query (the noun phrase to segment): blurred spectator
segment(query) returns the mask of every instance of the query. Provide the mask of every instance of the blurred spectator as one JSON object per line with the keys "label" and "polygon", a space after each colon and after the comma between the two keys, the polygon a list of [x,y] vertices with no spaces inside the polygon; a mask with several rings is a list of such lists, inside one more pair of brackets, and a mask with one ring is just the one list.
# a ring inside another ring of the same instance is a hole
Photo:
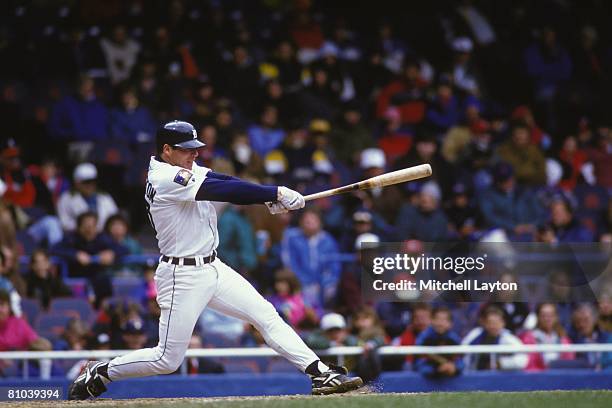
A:
{"label": "blurred spectator", "polygon": [[273,286],[274,294],[267,298],[283,318],[294,328],[311,328],[316,327],[318,320],[318,314],[322,311],[314,309],[305,303],[304,299],[301,293],[300,283],[293,272],[287,269],[277,271],[275,275],[274,288]]}
{"label": "blurred spectator", "polygon": [[47,309],[52,299],[58,297],[71,296],[73,291],[64,283],[61,276],[58,276],[57,269],[53,267],[46,251],[41,249],[37,249],[30,255],[30,269],[27,276],[27,297],[36,299],[43,308]]}
{"label": "blurred spectator", "polygon": [[[504,314],[505,327],[513,333],[520,333],[524,326],[526,320],[530,313],[529,304],[521,300],[525,300],[521,296],[521,291],[499,291],[495,293],[495,301],[493,302],[482,305],[482,310],[486,310],[488,306],[493,305],[499,308]],[[517,276],[511,272],[504,272],[499,277],[499,281],[503,283],[517,283]],[[557,311],[555,311],[558,320]]]}
{"label": "blurred spectator", "polygon": [[278,109],[273,105],[266,105],[262,107],[259,123],[249,126],[248,131],[249,141],[252,148],[256,153],[263,157],[276,148],[281,145],[285,136],[285,132],[280,127],[278,121]]}
{"label": "blurred spectator", "polygon": [[51,137],[66,142],[102,141],[108,136],[108,111],[104,104],[96,99],[95,87],[94,80],[90,77],[83,75],[79,77],[77,87],[77,96],[68,95],[54,105],[49,121],[49,133]]}
{"label": "blurred spectator", "polygon": [[[537,320],[537,324],[534,330],[523,333],[520,337],[524,344],[571,344],[570,340],[567,336],[565,330],[559,320],[556,307],[554,303],[542,303],[536,308]],[[555,361],[562,360],[574,360],[574,353],[545,352],[547,353],[533,353],[529,354],[529,362],[526,368],[528,370],[542,370],[550,367]]]}
{"label": "blurred spectator", "polygon": [[[402,200],[403,196],[399,186],[395,185],[373,188],[365,191],[356,193],[358,197],[362,200],[364,209],[372,212],[373,220],[379,223],[380,228],[391,230],[397,218],[400,208],[398,205]],[[360,179],[365,179],[381,175],[386,172],[387,163],[383,150],[376,148],[367,148],[361,152],[359,166],[361,173]]]}
{"label": "blurred spectator", "polygon": [[77,217],[81,214],[87,211],[95,212],[97,218],[97,230],[102,231],[108,218],[118,212],[117,205],[111,196],[103,192],[98,191],[96,181],[97,183],[98,173],[96,167],[90,163],[81,163],[73,171],[74,188],[62,194],[59,199],[58,204],[58,214],[64,230],[69,231],[74,231],[77,225]]}
{"label": "blurred spectator", "polygon": [[381,358],[378,354],[377,349],[386,344],[385,334],[384,330],[375,310],[369,306],[362,306],[352,315],[351,333],[356,335],[360,345],[364,348],[364,352],[358,362],[357,372],[359,372],[365,382],[369,382],[377,378],[382,370]]}
{"label": "blurred spectator", "polygon": [[451,234],[461,239],[467,238],[482,226],[482,218],[469,194],[467,187],[464,183],[456,183],[453,187],[451,200],[445,210],[445,214],[449,217],[449,227]]}
{"label": "blurred spectator", "polygon": [[373,145],[373,141],[370,130],[366,126],[363,121],[362,114],[354,103],[346,103],[342,110],[342,115],[337,125],[334,126],[330,134],[330,144],[336,154],[337,158],[346,164],[353,165],[359,162],[358,154],[363,150]]}
{"label": "blurred spectator", "polygon": [[392,82],[382,89],[377,98],[376,105],[376,118],[383,118],[389,107],[394,106],[398,107],[403,124],[416,125],[422,122],[425,116],[426,107],[424,89],[426,82],[421,78],[420,65],[418,61],[414,59],[407,59],[404,63],[401,73],[398,79]]}
{"label": "blurred spectator", "polygon": [[453,126],[456,125],[459,120],[460,110],[459,102],[453,92],[452,84],[450,82],[450,78],[441,78],[437,84],[436,93],[428,107],[426,115],[428,122],[434,126],[438,130],[442,132],[446,131]]}
{"label": "blurred spectator", "polygon": [[129,78],[131,71],[137,60],[138,54],[140,51],[140,45],[128,36],[126,27],[122,25],[117,25],[112,28],[110,38],[105,37],[100,40],[100,45],[105,57],[107,67],[112,83],[116,84]]}
{"label": "blurred spectator", "polygon": [[146,345],[148,340],[146,334],[143,321],[138,319],[134,320],[129,320],[122,328],[122,338],[124,346],[123,349],[136,350],[144,348]]}
{"label": "blurred spectator", "polygon": [[[495,307],[489,307],[484,312],[482,316],[482,327],[478,327],[473,330],[462,340],[462,344],[477,345],[492,345],[496,344],[505,345],[522,345],[521,340],[505,328],[504,317],[502,311]],[[527,354],[518,353],[512,354],[493,355],[489,354],[467,354],[465,357],[466,367],[478,370],[488,370],[492,369],[505,370],[522,370],[527,367],[528,359]]]}
{"label": "blurred spectator", "polygon": [[545,164],[545,159],[538,146],[531,143],[530,138],[529,129],[525,124],[517,123],[512,127],[511,134],[511,139],[500,146],[497,152],[501,159],[512,165],[517,183],[529,186],[540,186],[544,185],[546,181]]}
{"label": "blurred spectator", "polygon": [[[314,350],[323,350],[331,347],[348,346],[356,346],[360,343],[357,337],[349,333],[345,318],[341,315],[337,313],[327,313],[321,319],[319,329],[311,333],[306,339],[306,344]],[[356,361],[352,358],[347,358],[345,362],[346,367],[350,370],[354,369],[356,365]],[[325,363],[331,363],[336,364],[338,360],[334,357],[325,357],[321,360]]]}
{"label": "blurred spectator", "polygon": [[[5,291],[0,289],[0,351],[24,351],[28,350],[39,351],[49,351],[52,349],[51,344],[48,340],[38,335],[24,319],[15,316],[11,313],[10,302],[10,295]],[[39,360],[40,372],[42,378],[49,378],[51,371],[51,360]],[[3,361],[1,369],[6,369],[6,363]]]}
{"label": "blurred spectator", "polygon": [[389,107],[385,113],[383,120],[383,128],[378,136],[378,146],[384,151],[385,155],[390,163],[394,163],[398,158],[407,154],[413,146],[413,132],[408,126],[402,125],[400,113],[398,107]]}
{"label": "blurred spectator", "polygon": [[251,273],[255,268],[257,264],[257,256],[255,244],[255,237],[252,226],[249,221],[244,215],[242,209],[229,203],[222,203],[217,210],[219,235],[219,244],[217,249],[221,258],[235,270],[247,277],[251,279]]}
{"label": "blurred spectator", "polygon": [[84,322],[78,318],[73,318],[67,323],[61,338],[54,345],[54,350],[73,350],[78,351],[87,349],[87,341],[88,329],[85,322]]}
{"label": "blurred spectator", "polygon": [[322,229],[320,214],[312,208],[308,208],[300,215],[300,227],[286,229],[282,244],[282,257],[284,265],[294,272],[302,285],[305,301],[316,308],[331,305],[335,297],[340,275],[340,263],[329,258],[338,252],[338,247],[336,241],[329,233]]}
{"label": "blurred spectator", "polygon": [[259,72],[247,48],[241,44],[237,44],[232,50],[232,57],[225,69],[224,75],[226,79],[224,86],[228,96],[240,106],[245,111],[249,112],[254,108],[253,103],[252,96],[258,94],[259,76]]}
{"label": "blurred spectator", "polygon": [[543,219],[543,210],[537,200],[531,192],[516,185],[512,165],[502,162],[496,165],[493,170],[493,186],[484,191],[479,198],[479,206],[484,218],[486,225],[492,228],[502,228],[511,236],[526,237],[530,240],[536,230],[536,224]]}
{"label": "blurred spectator", "polygon": [[[603,343],[607,342],[606,334],[601,331],[596,325],[597,321],[596,313],[592,305],[584,303],[578,306],[572,314],[572,325],[569,332],[569,336],[572,343],[577,344]],[[601,353],[593,352],[577,352],[576,359],[581,361],[589,367],[598,368],[601,366]]]}
{"label": "blurred spectator", "polygon": [[[185,370],[188,375],[205,374],[220,374],[225,373],[225,369],[221,363],[210,358],[198,357],[191,357],[185,359],[184,365],[186,365]],[[203,348],[202,339],[197,333],[193,333],[190,339],[188,347],[190,349],[199,349]],[[179,367],[179,369],[174,373],[179,374],[183,369],[183,367]]]}
{"label": "blurred spectator", "polygon": [[268,64],[262,64],[259,69],[264,72],[264,76],[268,69],[276,69],[276,75],[270,74],[266,75],[272,77],[277,77],[279,82],[287,92],[295,92],[301,87],[301,80],[302,68],[299,62],[297,61],[293,44],[288,39],[281,39],[276,47],[271,59]]}
{"label": "blurred spectator", "polygon": [[440,207],[441,195],[440,187],[434,182],[426,182],[421,188],[418,194],[417,203],[416,207],[410,204],[403,204],[395,224],[397,227],[397,238],[400,240],[416,239],[422,241],[429,242],[446,241],[448,238],[448,219]]}
{"label": "blurred spectator", "polygon": [[583,149],[579,148],[575,135],[568,135],[563,141],[562,147],[559,153],[559,157],[560,161],[563,166],[563,176],[560,185],[564,190],[569,191],[574,189],[581,176],[582,169],[588,158],[586,153]]}
{"label": "blurred spectator", "polygon": [[452,49],[454,53],[454,58],[452,68],[453,81],[456,87],[465,93],[475,95],[479,95],[483,93],[483,85],[481,75],[478,71],[477,66],[472,59],[472,53],[474,46],[472,40],[467,37],[457,37],[452,42]]}
{"label": "blurred spectator", "polygon": [[116,246],[122,247],[125,254],[134,255],[138,255],[143,253],[142,245],[130,234],[130,229],[127,218],[120,214],[114,214],[107,219],[104,227],[104,231],[112,240]]}
{"label": "blurred spectator", "polygon": [[[433,310],[432,315],[431,325],[419,334],[415,344],[419,346],[435,346],[458,345],[462,342],[457,334],[452,331],[452,315],[450,309],[443,307],[439,307]],[[415,370],[421,374],[430,377],[449,377],[461,374],[464,364],[462,356],[458,355],[446,355],[429,354],[431,355],[420,356],[415,359]]]}
{"label": "blurred spectator", "polygon": [[594,242],[594,235],[587,229],[580,225],[579,221],[575,217],[568,201],[559,197],[554,200],[550,205],[551,223],[555,238],[555,242],[571,243],[576,242]]}
{"label": "blurred spectator", "polygon": [[[0,290],[5,291],[9,295],[12,314],[20,318],[22,316],[21,299],[20,292],[25,295],[26,285],[19,272],[15,272],[11,265],[14,263],[12,252],[5,247],[0,247]],[[18,286],[20,289],[16,289]]]}
{"label": "blurred spectator", "polygon": [[588,149],[587,153],[589,157],[589,161],[592,163],[593,167],[592,173],[597,184],[604,187],[609,190],[612,188],[612,126],[605,122],[605,125],[600,127],[596,140],[596,145],[592,148]]}
{"label": "blurred spectator", "polygon": [[2,178],[7,188],[3,196],[4,201],[15,206],[24,213],[28,226],[27,231],[37,244],[53,245],[62,240],[63,234],[59,220],[55,214],[53,201],[46,187],[40,178],[34,175],[22,165],[20,148],[13,139],[9,139],[1,152]]}
{"label": "blurred spectator", "polygon": [[111,280],[105,269],[113,265],[126,252],[123,248],[116,246],[108,236],[98,233],[96,228],[98,217],[94,212],[84,212],[77,217],[77,227],[76,231],[67,235],[61,243],[52,248],[52,253],[63,258],[69,265],[69,276],[88,278],[95,295],[95,302],[96,308],[104,298],[112,295],[112,287]]}
{"label": "blurred spectator", "polygon": [[[392,340],[392,345],[401,346],[410,346],[416,344],[416,339],[431,325],[432,311],[430,304],[421,303],[417,303],[412,306],[410,322],[397,337]],[[404,363],[411,364],[414,358],[411,354],[404,358],[390,359],[386,361],[386,365],[390,365],[395,369],[401,368],[404,364]],[[389,328],[387,328],[387,333],[389,333]]]}
{"label": "blurred spectator", "polygon": [[121,89],[119,95],[119,104],[110,110],[110,136],[117,142],[121,142],[134,148],[140,143],[152,143],[154,140],[154,136],[156,128],[156,123],[151,113],[147,107],[141,105],[136,89],[132,86],[124,85]]}

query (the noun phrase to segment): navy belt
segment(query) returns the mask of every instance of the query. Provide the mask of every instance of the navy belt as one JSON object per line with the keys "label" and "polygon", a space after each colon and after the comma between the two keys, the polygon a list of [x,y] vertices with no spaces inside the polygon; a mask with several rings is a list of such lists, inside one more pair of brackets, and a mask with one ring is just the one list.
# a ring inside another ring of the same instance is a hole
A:
{"label": "navy belt", "polygon": [[214,252],[209,256],[199,256],[192,258],[169,257],[164,255],[161,256],[160,261],[176,265],[184,266],[193,266],[202,265],[206,264],[211,263],[216,259],[216,251],[212,251]]}

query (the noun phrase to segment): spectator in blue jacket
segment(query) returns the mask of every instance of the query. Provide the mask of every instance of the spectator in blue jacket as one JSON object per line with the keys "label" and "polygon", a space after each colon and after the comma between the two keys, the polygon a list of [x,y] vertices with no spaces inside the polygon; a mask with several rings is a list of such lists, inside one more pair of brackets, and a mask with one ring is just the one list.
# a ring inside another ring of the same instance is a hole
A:
{"label": "spectator in blue jacket", "polygon": [[265,105],[262,110],[259,123],[254,124],[249,127],[247,131],[250,143],[254,151],[264,158],[267,154],[281,145],[285,137],[285,131],[279,126],[278,119],[278,109],[273,105]]}
{"label": "spectator in blue jacket", "polygon": [[486,225],[491,228],[502,228],[511,238],[518,239],[531,240],[536,230],[536,224],[544,218],[544,211],[537,198],[531,191],[520,188],[516,185],[512,165],[501,161],[493,168],[493,176],[494,182],[493,186],[483,191],[479,198],[479,205]]}
{"label": "spectator in blue jacket", "polygon": [[436,183],[432,181],[424,184],[419,192],[416,206],[409,204],[404,204],[400,210],[396,223],[397,227],[398,239],[402,240],[411,239],[415,239],[428,242],[445,241],[448,237],[448,219],[440,207],[441,193],[440,189]]}
{"label": "spectator in blue jacket", "polygon": [[[416,346],[436,346],[457,345],[461,344],[461,339],[452,329],[452,315],[450,309],[442,306],[433,310],[431,325],[426,329],[416,338]],[[418,357],[415,361],[414,366],[416,371],[426,376],[433,377],[447,377],[459,375],[465,366],[461,355],[438,355],[432,354]]]}
{"label": "spectator in blue jacket", "polygon": [[302,286],[305,300],[310,304],[316,307],[329,306],[335,298],[337,286],[340,278],[341,266],[340,262],[329,258],[338,253],[338,245],[336,241],[328,232],[323,230],[320,216],[317,210],[310,208],[304,211],[300,218],[300,226],[296,228],[291,228],[285,231],[282,244],[282,257],[284,265],[294,271]]}
{"label": "spectator in blue jacket", "polygon": [[460,108],[456,96],[453,95],[453,90],[450,82],[450,78],[442,78],[438,84],[436,94],[427,110],[426,116],[428,121],[440,131],[445,131],[458,123],[460,116]]}
{"label": "spectator in blue jacket", "polygon": [[156,129],[156,124],[151,113],[147,107],[141,105],[135,88],[131,86],[127,86],[122,89],[120,95],[120,105],[110,110],[110,136],[119,141],[133,145],[140,143],[145,143],[152,142]]}
{"label": "spectator in blue jacket", "polygon": [[56,139],[68,142],[75,141],[99,141],[105,139],[108,134],[108,113],[107,109],[103,103],[97,100],[94,85],[94,80],[90,77],[84,75],[79,78],[77,91],[77,95],[66,96],[54,105],[49,122],[49,132],[50,136]]}

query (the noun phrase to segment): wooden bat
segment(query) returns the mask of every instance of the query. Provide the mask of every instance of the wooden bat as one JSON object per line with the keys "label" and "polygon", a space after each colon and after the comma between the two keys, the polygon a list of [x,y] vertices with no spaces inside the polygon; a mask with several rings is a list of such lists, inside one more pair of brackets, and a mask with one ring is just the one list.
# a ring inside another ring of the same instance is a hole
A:
{"label": "wooden bat", "polygon": [[304,197],[305,201],[308,201],[353,191],[370,189],[376,187],[382,187],[414,180],[430,176],[432,173],[431,165],[427,164],[423,164],[421,165],[415,166],[387,173],[364,180],[359,182],[344,186],[327,190],[320,192],[308,195]]}

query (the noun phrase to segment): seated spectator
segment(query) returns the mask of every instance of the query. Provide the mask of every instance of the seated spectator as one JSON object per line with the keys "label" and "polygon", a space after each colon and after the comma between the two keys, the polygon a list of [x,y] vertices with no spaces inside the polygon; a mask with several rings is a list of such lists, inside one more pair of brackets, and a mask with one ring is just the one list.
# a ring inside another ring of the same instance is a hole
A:
{"label": "seated spectator", "polygon": [[594,237],[591,231],[580,225],[578,219],[574,216],[574,212],[571,208],[569,202],[561,197],[559,197],[554,199],[550,205],[551,225],[555,238],[555,242],[569,243],[580,242],[594,242]]}
{"label": "seated spectator", "polygon": [[323,230],[320,215],[314,208],[308,208],[301,214],[299,227],[287,229],[282,244],[282,257],[284,265],[295,273],[302,286],[305,302],[316,308],[320,308],[331,303],[335,298],[341,270],[339,261],[330,260],[329,256],[338,253],[338,249],[336,241],[327,231]]}
{"label": "seated spectator", "polygon": [[140,143],[148,143],[153,142],[156,129],[156,123],[148,108],[141,105],[136,89],[132,86],[124,86],[120,92],[119,99],[120,105],[110,110],[110,136],[117,141],[130,145],[134,147]]}
{"label": "seated spectator", "polygon": [[[524,344],[569,344],[571,343],[563,327],[560,323],[555,303],[542,303],[536,308],[537,320],[537,324],[534,330],[523,333],[520,337]],[[574,360],[574,353],[545,352],[547,353],[529,353],[529,361],[526,369],[534,371],[537,370],[543,370],[549,367],[554,361],[561,360]]]}
{"label": "seated spectator", "polygon": [[137,255],[142,254],[143,250],[139,242],[134,237],[130,235],[130,228],[127,220],[122,214],[115,214],[108,218],[105,224],[104,231],[113,241],[115,245],[123,248],[125,253],[129,255]]}
{"label": "seated spectator", "polygon": [[45,250],[39,249],[33,252],[30,258],[30,269],[27,276],[27,297],[36,299],[44,309],[48,309],[50,303],[53,298],[67,296],[71,296],[73,291],[64,283],[56,268],[51,264],[48,254]]}
{"label": "seated spectator", "polygon": [[[415,303],[412,308],[410,322],[397,337],[394,337],[391,344],[395,346],[410,346],[416,344],[416,340],[420,334],[428,328],[431,324],[431,306],[425,303]],[[400,358],[386,359],[385,364],[386,369],[400,369],[405,365],[410,366],[413,361],[413,355],[409,355],[404,358]],[[385,314],[381,314],[380,307],[379,308],[379,314],[384,319]],[[386,330],[389,334],[389,329]]]}
{"label": "seated spectator", "polygon": [[[572,315],[572,325],[569,332],[569,336],[572,343],[577,344],[603,343],[607,343],[607,335],[596,326],[597,320],[596,313],[591,304],[580,304],[574,311]],[[598,368],[601,366],[601,353],[593,352],[578,352],[575,359],[583,361],[588,367]]]}
{"label": "seated spectator", "polygon": [[359,344],[364,348],[364,352],[358,361],[357,372],[361,373],[362,378],[365,382],[369,382],[377,378],[382,370],[382,362],[377,350],[381,346],[385,345],[386,341],[384,329],[374,309],[370,306],[363,306],[355,312],[352,317],[351,333],[357,337]]}
{"label": "seated spectator", "polygon": [[516,180],[520,185],[535,186],[540,186],[544,185],[546,181],[545,158],[538,146],[531,143],[529,129],[524,123],[515,123],[511,131],[511,139],[500,146],[497,153],[502,160],[512,165],[515,175]]}
{"label": "seated spectator", "polygon": [[267,298],[283,318],[294,328],[311,328],[316,327],[318,320],[317,311],[305,304],[300,288],[300,283],[294,273],[287,269],[277,271],[275,276],[274,289],[274,295]]}
{"label": "seated spectator", "polygon": [[459,102],[453,92],[452,84],[450,78],[441,78],[438,83],[436,93],[427,110],[426,116],[428,122],[438,130],[444,132],[453,126],[456,125],[460,117],[460,109]]}
{"label": "seated spectator", "polygon": [[130,320],[123,326],[121,331],[123,343],[123,349],[134,350],[138,350],[144,348],[147,344],[148,341],[144,324],[143,320]]}
{"label": "seated spectator", "polygon": [[[485,303],[482,308],[483,311],[489,306],[493,305],[499,308],[504,313],[505,327],[513,333],[519,333],[523,328],[526,320],[530,313],[529,304],[523,301],[520,290],[516,291],[506,290],[508,291],[499,291],[495,293],[493,302]],[[510,272],[500,274],[499,281],[503,283],[517,283],[517,278],[515,274]]]}
{"label": "seated spectator", "polygon": [[83,321],[78,318],[73,318],[68,322],[60,339],[54,345],[54,350],[83,350],[87,349],[88,333],[88,329]]}
{"label": "seated spectator", "polygon": [[479,207],[482,212],[486,226],[493,228],[501,228],[511,237],[517,237],[531,240],[536,230],[536,224],[543,219],[543,210],[537,199],[530,191],[517,186],[512,166],[504,162],[496,164],[493,170],[494,184],[479,196]]}
{"label": "seated spectator", "polygon": [[6,291],[9,295],[12,313],[18,317],[22,317],[21,296],[17,290],[14,283],[15,281],[15,276],[18,280],[17,283],[21,284],[23,280],[19,274],[12,271],[10,266],[13,261],[11,260],[12,256],[11,251],[4,247],[0,247],[0,290]]}
{"label": "seated spectator", "polygon": [[115,245],[109,237],[104,234],[99,234],[96,229],[98,218],[94,212],[84,212],[77,217],[77,228],[75,232],[67,235],[61,243],[52,248],[52,253],[63,258],[69,265],[69,277],[84,277],[88,279],[94,291],[95,297],[96,308],[104,298],[112,295],[112,287],[111,280],[105,269],[113,265],[117,259],[125,254],[124,249]]}
{"label": "seated spectator", "polygon": [[282,144],[285,137],[285,131],[279,126],[278,119],[278,111],[276,107],[272,105],[267,105],[262,108],[262,110],[259,123],[251,125],[247,131],[250,144],[254,151],[262,157],[264,157],[270,152],[278,147]]}
{"label": "seated spectator", "polygon": [[217,250],[220,257],[231,267],[249,279],[252,278],[251,274],[257,265],[257,256],[255,244],[255,235],[250,221],[245,217],[243,209],[237,206],[227,203],[219,203],[217,210],[219,238],[219,244]]}
{"label": "seated spectator", "polygon": [[445,213],[448,217],[449,221],[450,234],[460,239],[466,239],[480,228],[482,223],[481,216],[474,204],[467,187],[464,183],[456,183],[453,187],[451,200],[449,204],[445,209]]}
{"label": "seated spectator", "polygon": [[440,187],[434,182],[426,182],[421,188],[418,194],[417,203],[417,207],[410,204],[404,204],[401,209],[396,221],[397,231],[397,238],[401,240],[416,239],[422,241],[429,242],[446,241],[449,235],[448,228],[448,219],[440,207],[441,195]]}
{"label": "seated spectator", "polygon": [[[37,351],[49,351],[53,349],[48,339],[39,336],[23,318],[17,317],[11,313],[10,300],[9,294],[5,290],[0,290],[0,351],[24,351],[28,350]],[[51,373],[51,360],[44,359],[39,361],[40,373],[41,377],[48,378]],[[0,370],[7,368],[6,363],[2,362]]]}
{"label": "seated spectator", "polygon": [[[110,350],[110,336],[106,333],[99,333],[91,338],[87,347],[88,350]],[[73,380],[80,375],[83,369],[89,361],[88,359],[83,359],[72,365],[72,367],[66,370],[66,379]],[[100,361],[109,361],[109,359],[100,358]]]}
{"label": "seated spectator", "polygon": [[133,67],[136,63],[141,48],[139,43],[129,37],[127,29],[124,25],[116,24],[112,29],[109,37],[103,37],[100,41],[100,46],[104,54],[109,75],[113,84],[117,84],[129,78]]}
{"label": "seated spectator", "polygon": [[[306,337],[306,344],[314,350],[323,350],[331,347],[348,346],[357,346],[360,340],[355,336],[350,334],[347,328],[346,320],[342,315],[335,313],[328,313],[321,318],[320,324],[320,328]],[[357,363],[354,358],[347,358],[345,362],[346,367],[350,370],[355,368]],[[327,364],[337,364],[337,359],[334,357],[325,357],[321,360]]]}
{"label": "seated spectator", "polygon": [[74,185],[73,189],[62,194],[59,199],[57,206],[58,213],[63,229],[69,232],[74,231],[77,226],[77,217],[81,214],[87,211],[92,211],[96,213],[97,217],[97,230],[102,231],[107,220],[110,216],[115,214],[118,210],[117,206],[113,198],[109,195],[97,190],[96,182],[98,175],[96,167],[90,163],[81,163],[75,169],[73,175]]}
{"label": "seated spectator", "polygon": [[363,121],[362,114],[356,104],[346,103],[342,110],[342,115],[337,125],[334,126],[329,136],[330,143],[333,148],[337,158],[346,164],[351,165],[356,165],[359,161],[359,152],[373,145],[373,139],[370,131]]}
{"label": "seated spectator", "polygon": [[[462,344],[477,345],[519,345],[523,344],[521,340],[504,327],[505,325],[503,312],[496,307],[489,307],[484,312],[482,316],[482,326],[474,329],[462,340]],[[489,370],[494,368],[500,370],[522,370],[527,366],[528,360],[528,356],[522,353],[510,354],[496,354],[493,356],[488,352],[487,354],[467,354],[465,357],[465,365],[471,369],[482,370]]]}
{"label": "seated spectator", "polygon": [[[416,340],[416,345],[421,346],[435,346],[458,345],[461,343],[461,339],[452,329],[452,314],[449,308],[443,307],[439,307],[433,310],[432,315],[431,326],[422,331]],[[414,368],[421,374],[430,377],[449,377],[459,375],[465,366],[461,355],[447,355],[429,354],[431,355],[419,356],[415,359]]]}
{"label": "seated spectator", "polygon": [[[206,374],[221,374],[225,373],[225,369],[221,363],[212,359],[203,357],[189,357],[191,358],[186,358],[184,364],[186,364],[185,370],[187,375]],[[190,339],[188,347],[190,349],[199,349],[203,348],[202,339],[197,333],[193,333]],[[183,368],[181,365],[174,374],[178,374],[182,372]]]}

